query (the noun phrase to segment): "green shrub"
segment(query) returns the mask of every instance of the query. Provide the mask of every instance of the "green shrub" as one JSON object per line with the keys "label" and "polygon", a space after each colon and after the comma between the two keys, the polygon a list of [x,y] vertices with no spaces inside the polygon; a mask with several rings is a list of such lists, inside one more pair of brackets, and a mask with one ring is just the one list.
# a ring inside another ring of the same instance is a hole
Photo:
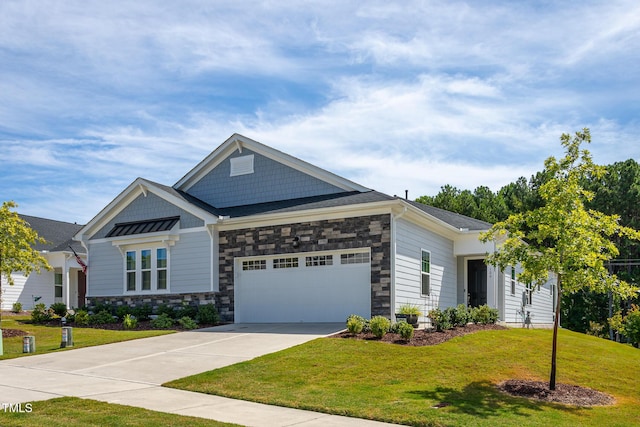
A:
{"label": "green shrub", "polygon": [[640,307],[636,305],[632,305],[632,308],[625,317],[624,324],[624,334],[634,347],[639,347],[640,343]]}
{"label": "green shrub", "polygon": [[78,310],[75,314],[74,318],[73,320],[76,325],[81,326],[85,326],[89,324],[89,320],[90,316],[86,310]]}
{"label": "green shrub", "polygon": [[352,335],[356,335],[362,332],[364,327],[364,320],[359,316],[350,316],[347,321],[346,325],[348,332],[352,334]]}
{"label": "green shrub", "polygon": [[129,314],[125,314],[123,318],[122,323],[123,329],[128,330],[136,329],[138,324],[138,320],[133,315]]}
{"label": "green shrub", "polygon": [[111,304],[103,303],[98,303],[93,306],[92,306],[90,311],[94,314],[96,314],[103,311],[106,311],[113,315],[114,314],[114,308]]}
{"label": "green shrub", "polygon": [[40,324],[45,323],[52,319],[53,315],[52,310],[46,308],[45,304],[39,303],[35,305],[33,310],[31,314],[31,318],[32,322],[36,324]]}
{"label": "green shrub", "polygon": [[597,337],[602,338],[606,338],[608,334],[605,330],[605,325],[594,321],[589,321],[589,325],[586,331],[585,330],[586,335],[596,336]]}
{"label": "green shrub", "polygon": [[163,313],[156,318],[151,320],[151,324],[152,328],[157,329],[169,329],[173,327],[174,321],[174,320],[165,313]]}
{"label": "green shrub", "polygon": [[143,305],[134,307],[131,311],[131,315],[132,314],[140,321],[144,321],[149,320],[152,313],[152,308],[149,304],[145,304]]}
{"label": "green shrub", "polygon": [[468,309],[465,304],[459,304],[457,307],[453,308],[449,311],[450,317],[450,321],[453,326],[464,327],[470,320],[470,313]]}
{"label": "green shrub", "polygon": [[58,303],[51,304],[50,308],[53,312],[53,313],[59,317],[65,317],[67,312],[67,308],[65,303],[60,302],[56,302]]}
{"label": "green shrub", "polygon": [[372,334],[378,338],[382,338],[389,330],[391,325],[390,321],[386,317],[380,316],[374,316],[369,322]]}
{"label": "green shrub", "polygon": [[159,315],[165,314],[171,318],[174,319],[176,318],[176,312],[174,308],[172,306],[163,304],[163,305],[158,306],[156,310],[156,314]]}
{"label": "green shrub", "polygon": [[[107,310],[103,310],[95,314],[89,315],[89,325],[101,325],[106,324],[113,323],[114,319],[110,311]],[[76,317],[77,319],[77,314]]]}
{"label": "green shrub", "polygon": [[394,325],[397,325],[397,333],[399,333],[402,338],[406,341],[410,341],[414,334],[414,330],[413,326],[405,322],[399,322]]}
{"label": "green shrub", "polygon": [[499,315],[499,313],[497,309],[490,308],[487,304],[478,307],[474,307],[471,311],[471,315],[473,323],[478,324],[492,324],[497,322]]}
{"label": "green shrub", "polygon": [[181,307],[175,310],[175,317],[179,319],[180,318],[185,317],[189,317],[194,320],[197,316],[198,311],[196,307],[187,304],[183,304]]}
{"label": "green shrub", "polygon": [[177,320],[178,324],[180,324],[181,327],[185,329],[194,329],[198,327],[198,324],[192,318],[187,316],[183,316]]}
{"label": "green shrub", "polygon": [[19,302],[14,302],[12,306],[12,310],[10,310],[14,313],[19,313],[21,312],[23,307],[21,303]]}
{"label": "green shrub", "polygon": [[214,304],[210,303],[208,304],[199,306],[198,311],[196,317],[196,321],[200,324],[215,324],[219,323],[220,319],[219,315],[216,308]]}
{"label": "green shrub", "polygon": [[430,310],[428,316],[431,320],[432,326],[436,331],[442,331],[447,330],[452,328],[452,323],[451,325],[449,314],[437,308]]}
{"label": "green shrub", "polygon": [[354,318],[358,320],[363,323],[363,327],[362,332],[366,333],[371,332],[370,325],[370,321],[361,316],[355,314],[351,314],[347,319],[347,323],[352,318]]}
{"label": "green shrub", "polygon": [[124,319],[127,315],[132,314],[132,308],[127,305],[121,305],[116,308],[115,314],[117,318],[121,321],[124,321]]}

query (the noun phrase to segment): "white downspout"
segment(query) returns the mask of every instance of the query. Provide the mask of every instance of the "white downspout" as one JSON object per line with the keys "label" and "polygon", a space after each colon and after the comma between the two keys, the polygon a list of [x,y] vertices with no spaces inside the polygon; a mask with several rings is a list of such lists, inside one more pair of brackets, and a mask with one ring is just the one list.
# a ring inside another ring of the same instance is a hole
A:
{"label": "white downspout", "polygon": [[395,215],[391,211],[391,237],[392,245],[391,268],[391,312],[390,314],[392,321],[396,322],[395,315],[395,308],[396,304],[395,300],[396,294],[396,267],[397,245],[397,227],[396,222],[405,215],[408,209],[404,205],[403,210],[399,215]]}

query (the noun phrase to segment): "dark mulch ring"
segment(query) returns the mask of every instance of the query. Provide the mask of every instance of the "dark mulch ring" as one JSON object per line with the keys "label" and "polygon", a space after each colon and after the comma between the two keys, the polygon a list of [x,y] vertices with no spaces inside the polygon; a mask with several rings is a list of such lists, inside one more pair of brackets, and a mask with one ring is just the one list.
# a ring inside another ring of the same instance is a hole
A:
{"label": "dark mulch ring", "polygon": [[556,403],[586,407],[611,405],[615,403],[615,399],[611,396],[589,388],[579,386],[563,384],[556,384],[556,390],[550,391],[548,382],[521,380],[509,380],[498,384],[498,389],[512,396],[522,397]]}
{"label": "dark mulch ring", "polygon": [[25,336],[29,334],[29,332],[21,330],[15,329],[2,329],[2,337],[5,338],[10,338],[14,337]]}
{"label": "dark mulch ring", "polygon": [[416,329],[413,337],[410,341],[406,341],[398,334],[388,333],[381,339],[376,338],[372,333],[362,333],[355,336],[346,331],[333,335],[336,338],[346,338],[377,341],[401,345],[414,346],[426,346],[439,344],[447,341],[455,337],[486,330],[499,330],[508,329],[506,327],[494,324],[485,325],[475,324],[469,324],[463,327],[458,327],[444,331],[435,331],[424,329]]}

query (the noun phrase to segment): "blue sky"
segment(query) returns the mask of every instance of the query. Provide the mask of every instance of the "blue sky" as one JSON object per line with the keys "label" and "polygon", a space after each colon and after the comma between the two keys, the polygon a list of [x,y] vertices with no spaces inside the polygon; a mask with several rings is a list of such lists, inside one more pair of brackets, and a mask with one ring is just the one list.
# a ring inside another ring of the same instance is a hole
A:
{"label": "blue sky", "polygon": [[559,135],[590,127],[593,141],[589,148],[598,164],[607,164],[632,158],[640,161],[640,4],[635,0],[509,2],[505,1],[325,1],[321,2],[251,1],[51,1],[3,0],[0,4],[0,201],[15,200],[21,213],[85,224],[138,176],[171,186],[235,131],[386,194],[435,195],[445,183],[469,190],[485,184],[494,189],[542,169],[545,157],[562,155]]}

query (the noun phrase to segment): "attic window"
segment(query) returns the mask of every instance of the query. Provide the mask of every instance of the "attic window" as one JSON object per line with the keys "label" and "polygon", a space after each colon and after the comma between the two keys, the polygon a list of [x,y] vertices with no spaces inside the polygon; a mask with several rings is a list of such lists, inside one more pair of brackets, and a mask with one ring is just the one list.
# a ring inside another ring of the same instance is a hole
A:
{"label": "attic window", "polygon": [[254,155],[248,155],[246,156],[231,158],[230,161],[231,168],[230,169],[230,177],[236,176],[250,174],[254,173]]}

